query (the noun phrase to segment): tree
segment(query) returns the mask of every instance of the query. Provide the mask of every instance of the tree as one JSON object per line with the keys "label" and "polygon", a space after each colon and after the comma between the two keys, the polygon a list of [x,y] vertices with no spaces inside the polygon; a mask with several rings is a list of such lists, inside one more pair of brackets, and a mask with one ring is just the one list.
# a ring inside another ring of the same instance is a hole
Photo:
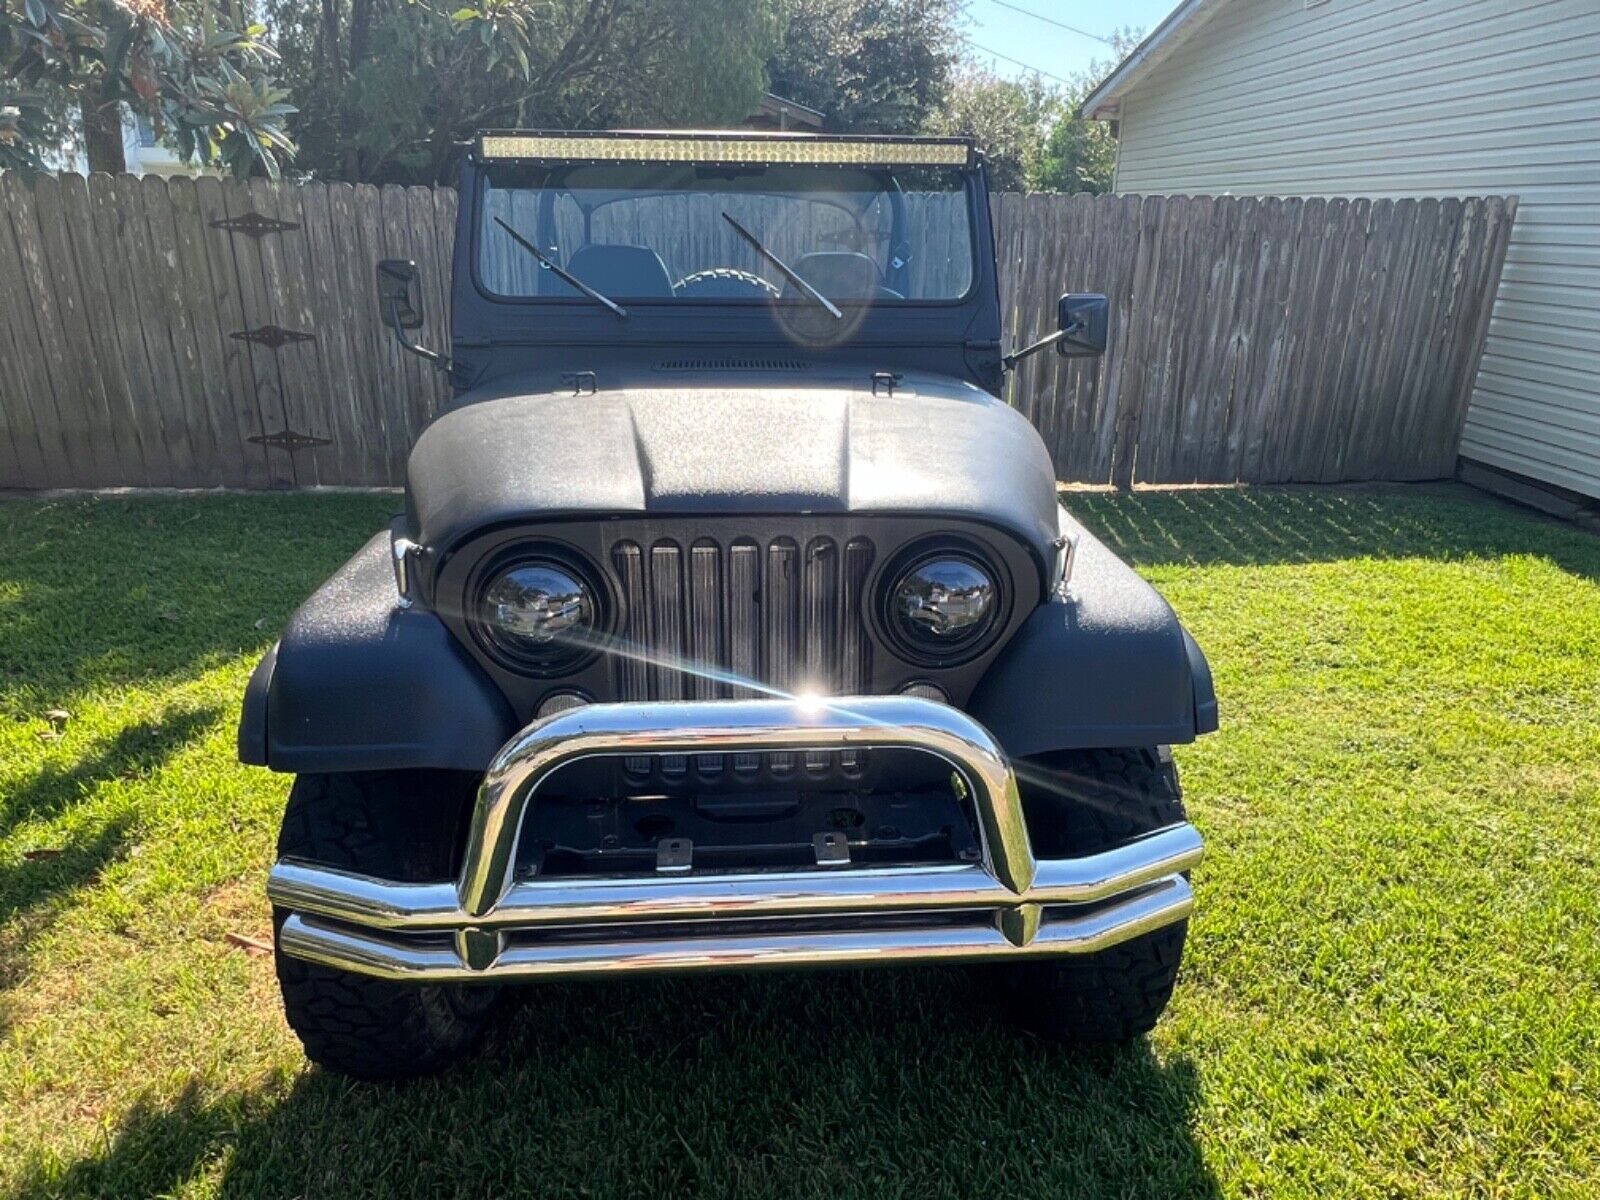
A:
{"label": "tree", "polygon": [[1123,28],[1110,35],[1115,58],[1093,62],[1087,71],[1076,77],[1064,95],[1065,103],[1061,117],[1050,131],[1033,180],[1033,186],[1043,191],[1104,193],[1113,189],[1116,161],[1116,139],[1108,123],[1091,120],[1081,115],[1081,107],[1089,95],[1141,41],[1142,33],[1131,28]]}
{"label": "tree", "polygon": [[944,105],[929,119],[929,133],[972,136],[984,151],[988,161],[991,184],[997,191],[1037,189],[1036,179],[1052,125],[1059,127],[1066,110],[1060,92],[1045,85],[1037,75],[1021,81],[1002,78],[981,68],[969,67],[956,76]]}
{"label": "tree", "polygon": [[926,122],[930,132],[973,136],[987,155],[991,180],[996,190],[1104,192],[1112,186],[1116,157],[1116,141],[1108,126],[1079,116],[1085,98],[1141,40],[1136,32],[1126,28],[1111,34],[1116,59],[1095,62],[1062,87],[1047,85],[1038,73],[1021,79],[1006,79],[983,67],[970,63],[956,75],[943,102]]}
{"label": "tree", "polygon": [[216,164],[243,176],[258,166],[272,177],[295,150],[283,124],[293,110],[271,76],[272,48],[262,39],[266,28],[248,21],[238,0],[225,9],[214,0],[0,0],[0,167],[38,170],[48,149],[60,145],[70,110],[80,113],[90,170],[125,171],[121,123],[123,106],[149,118],[185,160]]}
{"label": "tree", "polygon": [[959,0],[787,0],[783,42],[766,62],[772,92],[824,112],[827,129],[838,132],[907,134],[922,131],[946,99],[961,43],[957,29],[963,5]]}
{"label": "tree", "polygon": [[1050,131],[1032,175],[1032,186],[1039,191],[1105,193],[1113,188],[1117,152],[1115,140],[1107,123],[1089,120],[1078,115],[1078,107],[1088,93],[1085,89],[1070,96],[1063,115]]}
{"label": "tree", "polygon": [[461,142],[477,128],[514,126],[555,128],[735,123],[753,110],[765,86],[762,67],[780,32],[773,0],[474,0],[451,12],[404,0],[268,0],[287,79],[301,112],[291,124],[301,149],[298,165],[312,173],[355,181],[449,182]]}

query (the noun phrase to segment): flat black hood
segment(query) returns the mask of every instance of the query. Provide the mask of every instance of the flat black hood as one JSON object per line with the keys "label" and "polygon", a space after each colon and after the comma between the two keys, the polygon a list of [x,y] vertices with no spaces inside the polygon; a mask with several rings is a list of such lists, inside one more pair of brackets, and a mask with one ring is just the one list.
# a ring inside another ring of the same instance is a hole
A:
{"label": "flat black hood", "polygon": [[1011,531],[1048,563],[1058,526],[1052,461],[1035,431],[1022,415],[979,389],[938,377],[906,376],[891,395],[874,396],[865,381],[796,387],[792,380],[743,379],[733,385],[634,387],[586,395],[504,393],[463,402],[434,421],[416,442],[408,466],[408,509],[414,538],[440,552],[481,528],[532,518],[611,514],[754,514],[821,513],[946,515],[983,521]]}

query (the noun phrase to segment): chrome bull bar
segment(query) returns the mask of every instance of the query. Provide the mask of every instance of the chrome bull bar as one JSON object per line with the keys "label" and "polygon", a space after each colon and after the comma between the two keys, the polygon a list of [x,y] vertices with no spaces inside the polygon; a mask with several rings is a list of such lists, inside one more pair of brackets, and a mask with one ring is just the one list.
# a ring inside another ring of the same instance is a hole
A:
{"label": "chrome bull bar", "polygon": [[[271,870],[267,891],[273,904],[288,911],[278,944],[290,956],[379,977],[424,981],[485,982],[555,976],[996,958],[1092,952],[1186,918],[1194,901],[1184,873],[1200,861],[1204,847],[1193,825],[1176,824],[1112,849],[1081,857],[1035,860],[1013,769],[994,739],[973,719],[942,703],[899,696],[588,705],[531,724],[504,746],[490,765],[478,795],[460,876],[455,882],[403,883],[285,858]],[[965,783],[977,817],[981,854],[978,862],[612,877],[514,877],[520,831],[541,784],[567,764],[594,756],[832,751],[907,747],[942,758]]]}

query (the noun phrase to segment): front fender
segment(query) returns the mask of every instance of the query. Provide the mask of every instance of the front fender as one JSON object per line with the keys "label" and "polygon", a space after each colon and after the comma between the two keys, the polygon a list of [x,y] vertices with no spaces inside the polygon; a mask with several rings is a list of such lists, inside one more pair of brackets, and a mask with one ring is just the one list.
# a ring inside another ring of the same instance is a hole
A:
{"label": "front fender", "polygon": [[335,772],[425,768],[481,771],[517,727],[507,702],[434,614],[402,606],[390,561],[388,533],[375,536],[293,615],[278,644],[260,662],[247,688],[239,732],[239,757],[244,762],[287,772]]}
{"label": "front fender", "polygon": [[979,682],[966,708],[1014,758],[1060,749],[1142,747],[1188,742],[1217,728],[1217,705],[1209,667],[1199,648],[1159,593],[1097,540],[1066,519],[1063,526],[1080,533],[1070,596],[1041,605],[1016,633]]}

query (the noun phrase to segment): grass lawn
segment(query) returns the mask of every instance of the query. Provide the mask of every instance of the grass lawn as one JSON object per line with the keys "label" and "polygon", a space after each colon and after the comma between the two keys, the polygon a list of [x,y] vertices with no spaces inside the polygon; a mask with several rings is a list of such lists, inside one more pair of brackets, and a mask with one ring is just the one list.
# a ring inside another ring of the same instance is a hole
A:
{"label": "grass lawn", "polygon": [[1600,1182],[1600,538],[1443,486],[1393,489],[1200,491],[1076,496],[1068,503],[1161,586],[1211,657],[1223,708],[1223,732],[1178,752],[1194,817],[1209,841],[1185,969],[1172,1007],[1149,1043],[1111,1057],[1078,1057],[1014,1036],[963,970],[550,985],[530,993],[478,1060],[438,1080],[381,1090],[309,1071],[280,1014],[270,960],[228,939],[270,936],[262,888],[288,780],[233,763],[236,707],[250,669],[295,605],[386,518],[396,501],[378,496],[0,502],[0,1196],[410,1196],[1225,1197],[1594,1196]]}

